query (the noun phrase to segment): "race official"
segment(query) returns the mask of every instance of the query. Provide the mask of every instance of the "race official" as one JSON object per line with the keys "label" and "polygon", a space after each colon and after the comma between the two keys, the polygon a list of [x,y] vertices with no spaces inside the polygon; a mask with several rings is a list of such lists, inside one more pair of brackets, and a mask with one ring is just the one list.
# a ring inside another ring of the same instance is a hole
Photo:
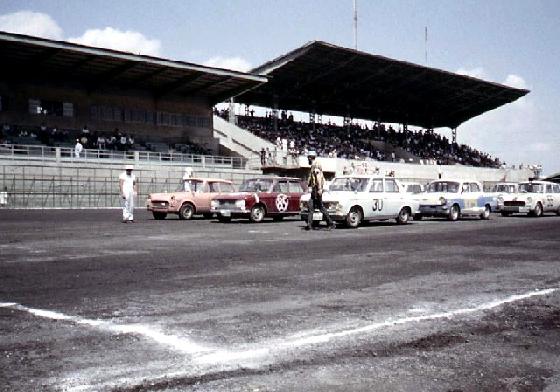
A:
{"label": "race official", "polygon": [[137,181],[135,175],[132,173],[133,169],[133,165],[125,165],[125,171],[119,175],[119,183],[123,212],[123,223],[133,223],[134,221],[133,215],[134,205],[134,196],[137,192]]}
{"label": "race official", "polygon": [[310,172],[308,181],[308,185],[311,196],[308,205],[308,220],[306,230],[313,228],[313,214],[315,209],[319,209],[323,215],[323,219],[327,221],[328,231],[336,227],[323,204],[322,199],[323,190],[325,182],[321,165],[316,159],[316,154],[313,150],[308,153],[308,161],[310,165]]}

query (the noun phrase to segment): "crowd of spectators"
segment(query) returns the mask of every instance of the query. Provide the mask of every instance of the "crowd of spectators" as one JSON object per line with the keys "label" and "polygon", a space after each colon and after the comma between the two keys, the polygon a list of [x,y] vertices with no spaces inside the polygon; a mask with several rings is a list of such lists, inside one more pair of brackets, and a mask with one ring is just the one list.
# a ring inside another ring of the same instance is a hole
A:
{"label": "crowd of spectators", "polygon": [[[53,147],[74,147],[78,140],[84,149],[89,149],[113,151],[129,151],[150,150],[152,143],[136,142],[132,135],[122,132],[117,128],[112,131],[92,131],[86,124],[81,130],[71,129],[60,129],[56,126],[49,127],[44,123],[37,127],[29,126],[18,126],[5,123],[0,129],[0,144],[43,145]],[[168,152],[176,152],[206,155],[211,153],[202,147],[186,140],[184,143],[173,145],[167,145]]]}
{"label": "crowd of spectators", "polygon": [[[370,126],[366,125],[350,124],[342,126],[330,123],[325,124],[294,121],[293,116],[282,110],[275,124],[274,118],[270,112],[265,118],[252,115],[237,116],[238,125],[254,134],[275,144],[279,150],[283,148],[281,140],[287,140],[289,154],[297,155],[304,154],[310,150],[314,150],[319,156],[358,159],[373,159],[381,161],[387,160],[392,161],[400,159],[399,149],[403,150],[422,160],[434,162],[440,164],[461,164],[482,167],[500,167],[503,163],[498,159],[468,146],[450,142],[447,138],[431,130],[422,130],[394,129],[391,125],[387,126],[381,123],[374,123]],[[378,141],[388,144],[391,148],[380,150],[374,147],[373,141]],[[227,110],[217,114],[227,119]],[[267,151],[264,155],[267,158],[275,152]],[[261,152],[261,160],[263,159],[263,152]]]}

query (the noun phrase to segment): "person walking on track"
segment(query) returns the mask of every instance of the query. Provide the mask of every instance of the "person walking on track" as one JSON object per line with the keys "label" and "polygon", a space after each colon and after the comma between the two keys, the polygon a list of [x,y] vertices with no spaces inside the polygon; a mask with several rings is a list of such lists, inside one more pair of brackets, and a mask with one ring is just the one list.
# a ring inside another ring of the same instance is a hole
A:
{"label": "person walking on track", "polygon": [[317,154],[313,151],[308,152],[308,161],[311,167],[308,181],[308,185],[311,195],[308,205],[308,221],[305,230],[310,230],[313,226],[313,216],[315,209],[319,209],[323,215],[323,219],[327,221],[328,231],[336,227],[323,204],[322,199],[323,189],[325,181],[320,163],[315,160]]}
{"label": "person walking on track", "polygon": [[122,223],[133,223],[134,221],[133,215],[134,205],[134,196],[137,192],[137,181],[136,177],[133,173],[133,165],[125,165],[125,171],[119,175],[119,183],[121,200],[122,202],[123,214]]}

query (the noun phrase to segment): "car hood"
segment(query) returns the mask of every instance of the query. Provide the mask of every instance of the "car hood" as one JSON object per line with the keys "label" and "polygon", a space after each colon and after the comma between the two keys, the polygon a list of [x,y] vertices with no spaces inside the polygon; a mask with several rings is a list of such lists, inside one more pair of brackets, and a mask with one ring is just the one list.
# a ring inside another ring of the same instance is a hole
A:
{"label": "car hood", "polygon": [[417,198],[421,205],[422,204],[428,205],[431,204],[440,204],[440,198],[451,199],[456,199],[460,197],[460,194],[458,193],[440,192],[442,193],[430,193],[424,194]]}
{"label": "car hood", "polygon": [[[366,192],[362,192],[342,191],[324,191],[321,199],[325,202],[339,201],[344,200],[348,200],[355,199],[362,195],[366,194]],[[308,201],[311,197],[311,193],[306,193],[301,196],[301,201]]]}
{"label": "car hood", "polygon": [[167,201],[169,202],[173,193],[152,193],[148,196],[150,200]]}

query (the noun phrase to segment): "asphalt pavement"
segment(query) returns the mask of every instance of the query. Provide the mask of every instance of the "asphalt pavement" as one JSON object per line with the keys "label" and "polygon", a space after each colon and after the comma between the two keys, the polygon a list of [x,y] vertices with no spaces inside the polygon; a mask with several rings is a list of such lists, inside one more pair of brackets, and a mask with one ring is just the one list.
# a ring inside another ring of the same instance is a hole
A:
{"label": "asphalt pavement", "polygon": [[0,391],[436,391],[451,392],[484,391],[560,391],[560,217],[553,215],[537,218],[523,216],[503,217],[493,214],[491,220],[468,219],[456,222],[431,218],[401,226],[391,221],[368,224],[357,229],[305,231],[297,218],[253,224],[241,220],[222,224],[215,220],[155,220],[144,210],[135,211],[135,224],[120,223],[120,210],[0,210]]}

